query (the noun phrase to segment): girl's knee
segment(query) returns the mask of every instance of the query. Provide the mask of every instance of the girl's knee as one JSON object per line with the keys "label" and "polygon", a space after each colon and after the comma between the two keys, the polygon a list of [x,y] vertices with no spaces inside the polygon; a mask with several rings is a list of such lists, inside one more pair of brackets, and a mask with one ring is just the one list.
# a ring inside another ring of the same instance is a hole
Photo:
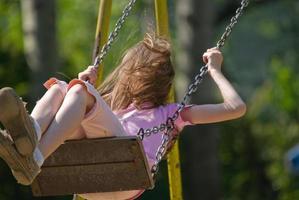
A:
{"label": "girl's knee", "polygon": [[80,84],[76,84],[74,85],[69,89],[68,94],[84,95],[84,96],[88,94],[88,93],[85,86]]}
{"label": "girl's knee", "polygon": [[62,99],[65,97],[66,93],[66,89],[61,86],[57,84],[54,85],[50,87],[52,88],[49,88],[48,92],[53,94],[56,95],[60,95]]}
{"label": "girl's knee", "polygon": [[80,84],[76,84],[70,88],[67,94],[74,95],[82,97],[84,97],[86,103],[87,109],[87,111],[91,109],[94,105],[96,101],[95,97],[87,91],[87,89],[85,85]]}

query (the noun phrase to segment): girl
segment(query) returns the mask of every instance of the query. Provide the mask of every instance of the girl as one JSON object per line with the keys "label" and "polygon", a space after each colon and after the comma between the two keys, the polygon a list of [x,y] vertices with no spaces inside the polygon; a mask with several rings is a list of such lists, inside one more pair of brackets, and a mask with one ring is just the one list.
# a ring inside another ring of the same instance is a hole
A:
{"label": "girl", "polygon": [[[71,139],[91,138],[127,135],[136,135],[140,127],[145,128],[150,128],[163,122],[177,110],[178,105],[173,103],[167,104],[166,100],[174,78],[174,72],[170,57],[170,45],[167,40],[147,33],[143,40],[128,50],[125,54],[119,66],[114,70],[97,91],[93,86],[97,78],[97,71],[92,65],[78,75],[78,79],[72,80],[69,84],[52,78],[44,84],[48,90],[45,94],[37,103],[30,116],[26,112],[22,102],[11,88],[5,88],[0,91],[0,102],[1,108],[0,119],[7,131],[0,134],[0,155],[10,167],[14,176],[19,183],[26,185],[30,185],[39,172],[44,160],[60,146],[65,141]],[[247,107],[228,81],[221,72],[222,56],[218,48],[207,49],[203,56],[203,61],[208,64],[209,74],[218,86],[223,98],[223,103],[203,105],[190,105],[185,108],[174,123],[176,129],[174,135],[181,131],[185,125],[210,123],[234,119],[243,116]],[[92,194],[81,194],[85,199],[133,199],[144,191],[125,191],[123,192],[116,192]],[[153,164],[157,149],[161,142],[161,133],[144,138],[143,144],[150,168]]]}

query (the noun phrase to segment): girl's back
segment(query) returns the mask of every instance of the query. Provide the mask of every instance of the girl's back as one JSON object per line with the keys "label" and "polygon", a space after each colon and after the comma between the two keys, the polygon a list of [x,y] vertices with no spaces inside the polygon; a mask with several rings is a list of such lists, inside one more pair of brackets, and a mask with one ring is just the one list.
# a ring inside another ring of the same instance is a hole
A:
{"label": "girl's back", "polygon": [[[118,117],[124,129],[128,135],[136,136],[142,127],[145,133],[145,136],[143,140],[144,149],[148,159],[152,161],[155,160],[155,156],[158,148],[161,144],[162,140],[162,134],[165,133],[166,129],[165,125],[168,118],[174,114],[178,108],[178,104],[174,103],[163,105],[153,108],[152,109],[150,103],[144,103],[141,107],[143,109],[137,109],[134,104],[130,104],[127,108],[115,113]],[[183,128],[186,125],[190,124],[189,122],[183,121],[180,116],[174,123],[175,129],[171,134],[173,136],[177,135]],[[152,134],[148,137],[146,136],[147,130],[156,126],[159,130],[156,134]]]}

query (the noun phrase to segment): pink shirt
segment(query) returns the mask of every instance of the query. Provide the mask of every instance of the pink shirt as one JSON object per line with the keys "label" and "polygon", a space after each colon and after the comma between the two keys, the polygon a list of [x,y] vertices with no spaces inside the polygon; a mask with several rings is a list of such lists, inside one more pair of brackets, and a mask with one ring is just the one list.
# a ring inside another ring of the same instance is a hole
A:
{"label": "pink shirt", "polygon": [[[179,104],[173,103],[164,106],[160,106],[156,108],[139,110],[132,104],[127,108],[116,113],[115,113],[118,117],[124,129],[128,135],[136,136],[136,135],[141,127],[145,130],[154,126],[158,126],[162,123],[165,123],[168,117],[172,116],[177,109]],[[150,160],[155,160],[157,150],[160,145],[162,141],[162,133],[160,132],[144,138],[142,142],[143,142],[144,149],[147,156]],[[180,132],[184,127],[186,125],[190,125],[190,122],[182,120],[180,115],[175,122],[176,133]]]}

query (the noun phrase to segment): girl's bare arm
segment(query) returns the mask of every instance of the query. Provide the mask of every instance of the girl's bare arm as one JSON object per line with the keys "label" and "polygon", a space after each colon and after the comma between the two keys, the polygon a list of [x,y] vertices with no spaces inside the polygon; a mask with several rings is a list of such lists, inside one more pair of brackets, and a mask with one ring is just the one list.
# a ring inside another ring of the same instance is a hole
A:
{"label": "girl's bare arm", "polygon": [[204,62],[208,63],[209,71],[210,75],[217,85],[222,95],[223,99],[223,103],[217,104],[213,104],[195,105],[189,108],[183,110],[181,113],[183,120],[188,121],[194,124],[210,123],[223,121],[238,118],[245,114],[246,110],[246,106],[231,84],[224,76],[221,71],[221,65],[223,59],[221,53],[217,48],[207,50],[203,57]]}

